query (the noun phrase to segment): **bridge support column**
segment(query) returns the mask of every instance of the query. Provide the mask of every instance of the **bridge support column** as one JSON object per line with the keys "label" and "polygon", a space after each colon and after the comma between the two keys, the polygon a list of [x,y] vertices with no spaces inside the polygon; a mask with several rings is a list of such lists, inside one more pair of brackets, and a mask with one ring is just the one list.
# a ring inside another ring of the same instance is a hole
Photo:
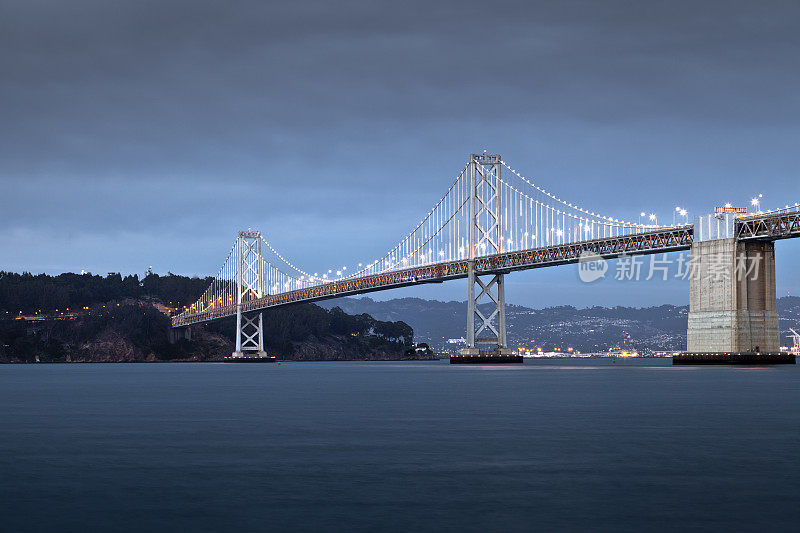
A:
{"label": "bridge support column", "polygon": [[241,313],[241,308],[237,312],[237,323],[236,346],[235,351],[232,355],[233,358],[242,358],[253,357],[266,358],[267,356],[263,348],[263,317],[261,313],[249,317]]}
{"label": "bridge support column", "polygon": [[780,353],[775,281],[774,242],[769,241],[737,240],[733,235],[733,221],[731,216],[699,217],[695,223],[695,238],[689,263],[690,289],[690,303],[687,338],[687,352],[673,357],[673,364],[726,363],[767,363],[794,362],[794,358]]}
{"label": "bridge support column", "polygon": [[507,347],[505,320],[505,297],[504,274],[495,274],[481,278],[477,274],[472,263],[470,263],[468,279],[467,328],[467,345],[458,356],[451,356],[450,362],[454,364],[461,363],[501,363],[522,362],[522,358],[513,354],[511,349]]}
{"label": "bridge support column", "polygon": [[191,328],[187,326],[188,327],[184,327],[176,328],[170,327],[168,333],[168,340],[170,344],[174,344],[183,339],[191,340]]}
{"label": "bridge support column", "polygon": [[[472,154],[469,166],[470,187],[468,233],[469,246],[467,320],[467,345],[459,355],[451,356],[450,363],[501,363],[522,362],[522,356],[515,356],[507,346],[506,335],[504,274],[496,272],[480,273],[478,256],[502,253],[504,243],[501,184],[501,159],[499,155],[490,155],[485,154]],[[483,301],[483,309],[479,308]]]}

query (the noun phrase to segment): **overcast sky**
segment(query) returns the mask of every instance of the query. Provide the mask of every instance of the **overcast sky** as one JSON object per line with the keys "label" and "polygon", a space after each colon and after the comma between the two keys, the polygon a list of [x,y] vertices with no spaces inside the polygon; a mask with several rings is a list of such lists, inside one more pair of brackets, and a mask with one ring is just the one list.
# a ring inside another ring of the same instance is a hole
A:
{"label": "overcast sky", "polygon": [[[640,211],[654,212],[670,223],[675,205],[687,208],[693,217],[727,201],[742,206],[760,192],[766,209],[800,201],[800,4],[796,1],[644,1],[472,2],[226,1],[0,0],[0,269],[52,273],[71,271],[142,273],[151,264],[156,272],[208,275],[217,271],[240,228],[254,227],[289,258],[310,272],[373,259],[406,234],[441,196],[474,151],[489,150],[564,199],[616,218],[636,219]],[[581,284],[573,266],[515,273],[509,278],[508,301],[532,306],[687,303],[688,284],[658,282]],[[778,293],[800,294],[800,241],[777,242]],[[380,293],[377,297],[417,296],[464,300],[466,283]]]}

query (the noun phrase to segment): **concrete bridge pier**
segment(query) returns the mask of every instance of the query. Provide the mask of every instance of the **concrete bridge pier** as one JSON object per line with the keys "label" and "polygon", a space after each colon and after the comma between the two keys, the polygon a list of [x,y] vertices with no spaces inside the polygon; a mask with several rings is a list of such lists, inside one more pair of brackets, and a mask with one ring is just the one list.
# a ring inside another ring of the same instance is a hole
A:
{"label": "concrete bridge pier", "polygon": [[188,327],[184,327],[176,328],[170,327],[168,333],[168,340],[170,344],[174,344],[182,339],[191,340],[192,337],[191,332],[191,328],[187,326]]}
{"label": "concrete bridge pier", "polygon": [[793,362],[795,357],[780,353],[778,321],[776,303],[774,241],[737,240],[734,234],[735,220],[731,213],[699,217],[695,222],[695,240],[692,246],[690,260],[686,266],[690,280],[690,303],[687,338],[687,351],[674,357],[673,364],[741,363],[746,364]]}

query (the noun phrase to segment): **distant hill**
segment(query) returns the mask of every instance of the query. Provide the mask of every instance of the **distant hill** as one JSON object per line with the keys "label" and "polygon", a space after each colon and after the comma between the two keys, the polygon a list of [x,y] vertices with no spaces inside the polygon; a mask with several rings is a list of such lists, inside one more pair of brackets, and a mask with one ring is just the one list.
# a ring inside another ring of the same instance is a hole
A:
{"label": "distant hill", "polygon": [[[507,305],[508,340],[511,346],[538,346],[545,350],[574,348],[583,352],[604,351],[615,347],[636,349],[642,351],[680,350],[685,348],[688,306],[665,305],[645,308],[617,307],[596,307],[580,309],[570,306],[535,309],[517,305]],[[425,342],[438,349],[448,348],[447,339],[464,337],[466,317],[466,302],[426,300],[417,298],[404,298],[385,301],[376,301],[367,297],[357,298],[344,298],[319,302],[322,307],[338,306],[348,313],[367,313],[379,320],[401,320],[413,327],[416,341]],[[789,327],[800,328],[800,297],[784,297],[777,300],[782,334],[781,343],[787,343],[786,335]]]}

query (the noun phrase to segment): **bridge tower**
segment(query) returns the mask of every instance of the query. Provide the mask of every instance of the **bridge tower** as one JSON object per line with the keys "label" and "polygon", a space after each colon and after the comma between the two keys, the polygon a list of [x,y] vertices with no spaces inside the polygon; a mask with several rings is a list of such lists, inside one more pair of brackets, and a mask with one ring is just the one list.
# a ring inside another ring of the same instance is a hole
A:
{"label": "bridge tower", "polygon": [[[261,311],[248,316],[243,312],[243,304],[250,300],[264,297],[263,284],[263,264],[261,252],[261,232],[248,230],[239,232],[236,248],[237,265],[236,270],[237,301],[236,312],[236,347],[232,358],[266,358],[263,348],[263,320]],[[248,356],[247,352],[254,353]]]}
{"label": "bridge tower", "polygon": [[[466,346],[459,356],[451,356],[450,363],[487,363],[522,362],[522,358],[512,356],[511,350],[507,347],[506,332],[504,272],[483,272],[478,269],[477,260],[480,256],[502,253],[504,246],[501,183],[501,156],[484,154],[472,154],[469,163],[469,188],[467,229],[468,247],[468,273],[467,328]],[[488,304],[488,309],[481,310],[480,304]]]}

